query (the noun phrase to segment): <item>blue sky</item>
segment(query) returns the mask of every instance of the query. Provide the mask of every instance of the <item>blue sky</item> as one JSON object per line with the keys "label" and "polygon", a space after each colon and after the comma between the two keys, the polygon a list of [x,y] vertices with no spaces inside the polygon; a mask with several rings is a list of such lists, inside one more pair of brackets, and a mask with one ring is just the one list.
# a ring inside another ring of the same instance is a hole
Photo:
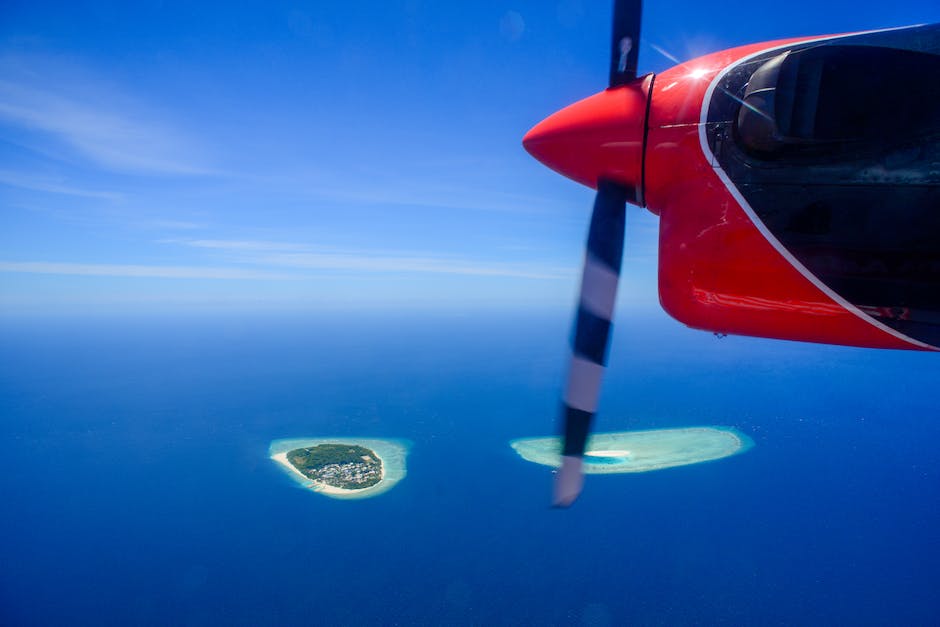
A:
{"label": "blue sky", "polygon": [[[550,112],[605,87],[609,2],[544,1],[451,3],[411,1],[366,3],[5,2],[0,11],[0,314],[178,311],[282,311],[387,309],[569,308],[573,302],[592,194],[534,162],[520,147],[523,132]],[[768,39],[940,21],[940,8],[934,3],[801,2],[736,4],[734,9],[687,2],[646,3],[640,70],[660,72],[673,64],[654,45],[681,60],[730,46]],[[639,209],[630,212],[622,305],[657,312],[655,284],[656,219]]]}

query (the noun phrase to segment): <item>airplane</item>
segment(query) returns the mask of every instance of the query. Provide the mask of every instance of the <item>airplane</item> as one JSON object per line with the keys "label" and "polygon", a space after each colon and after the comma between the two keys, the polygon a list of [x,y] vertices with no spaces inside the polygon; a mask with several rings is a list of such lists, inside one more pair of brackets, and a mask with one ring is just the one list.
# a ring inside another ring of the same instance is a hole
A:
{"label": "airplane", "polygon": [[523,139],[524,148],[544,165],[597,191],[590,224],[562,411],[563,433],[562,462],[554,480],[553,505],[567,508],[583,488],[583,457],[595,414],[606,361],[623,251],[626,203],[642,206],[659,216],[658,288],[661,305],[669,315],[688,326],[711,332],[885,349],[940,350],[940,24],[779,40],[728,49],[685,62],[659,74],[637,75],[642,1],[615,0],[608,88],[552,114],[529,130]]}

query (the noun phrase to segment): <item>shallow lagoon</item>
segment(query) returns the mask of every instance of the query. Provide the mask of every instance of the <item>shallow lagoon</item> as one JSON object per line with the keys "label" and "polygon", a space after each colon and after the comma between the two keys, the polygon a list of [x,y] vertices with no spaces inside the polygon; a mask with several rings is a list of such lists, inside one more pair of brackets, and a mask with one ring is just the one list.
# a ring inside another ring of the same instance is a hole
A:
{"label": "shallow lagoon", "polygon": [[[716,460],[746,451],[753,445],[753,440],[734,429],[725,427],[690,427],[686,428],[631,431],[593,434],[589,439],[584,461],[584,472],[590,474],[637,473]],[[561,439],[557,437],[515,439],[510,445],[522,458],[535,463],[556,467],[561,465]]]}

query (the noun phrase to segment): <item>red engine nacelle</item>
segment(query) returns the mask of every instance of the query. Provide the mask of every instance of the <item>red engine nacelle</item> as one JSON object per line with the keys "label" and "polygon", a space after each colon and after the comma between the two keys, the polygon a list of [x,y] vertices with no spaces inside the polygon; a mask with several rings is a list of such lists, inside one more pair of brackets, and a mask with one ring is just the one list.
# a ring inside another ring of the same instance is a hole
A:
{"label": "red engine nacelle", "polygon": [[[662,306],[672,317],[692,327],[717,332],[806,341],[882,348],[931,349],[936,342],[907,333],[903,303],[850,301],[788,249],[749,204],[740,181],[732,180],[713,153],[707,132],[724,124],[733,131],[735,119],[725,119],[709,108],[723,78],[752,62],[803,43],[839,40],[847,36],[785,40],[730,49],[687,62],[658,75],[639,78],[630,84],[601,92],[556,113],[533,128],[524,139],[525,148],[546,165],[591,188],[603,177],[636,189],[634,202],[660,216],[659,259],[659,293]],[[773,117],[736,95],[728,94],[767,119]]]}

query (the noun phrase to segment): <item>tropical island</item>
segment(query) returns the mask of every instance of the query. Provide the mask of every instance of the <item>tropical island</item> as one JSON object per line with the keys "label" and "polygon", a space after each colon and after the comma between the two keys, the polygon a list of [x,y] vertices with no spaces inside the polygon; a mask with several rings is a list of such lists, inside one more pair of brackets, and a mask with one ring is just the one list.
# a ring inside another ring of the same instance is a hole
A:
{"label": "tropical island", "polygon": [[[637,473],[716,460],[746,451],[753,445],[753,441],[745,435],[732,428],[724,427],[690,427],[684,428],[618,432],[593,434],[589,439],[583,461],[583,469],[586,474]],[[509,444],[524,460],[557,468],[561,466],[561,439],[557,437],[516,439]]]}
{"label": "tropical island", "polygon": [[338,488],[347,489],[361,489],[373,486],[382,479],[383,467],[379,458],[372,450],[358,445],[320,444],[315,446],[295,449],[287,453],[287,460],[307,478]]}
{"label": "tropical island", "polygon": [[369,498],[388,491],[406,475],[406,456],[410,443],[403,440],[357,439],[292,438],[273,441],[269,448],[269,457],[279,465],[295,481],[305,488],[332,498],[345,499]]}

